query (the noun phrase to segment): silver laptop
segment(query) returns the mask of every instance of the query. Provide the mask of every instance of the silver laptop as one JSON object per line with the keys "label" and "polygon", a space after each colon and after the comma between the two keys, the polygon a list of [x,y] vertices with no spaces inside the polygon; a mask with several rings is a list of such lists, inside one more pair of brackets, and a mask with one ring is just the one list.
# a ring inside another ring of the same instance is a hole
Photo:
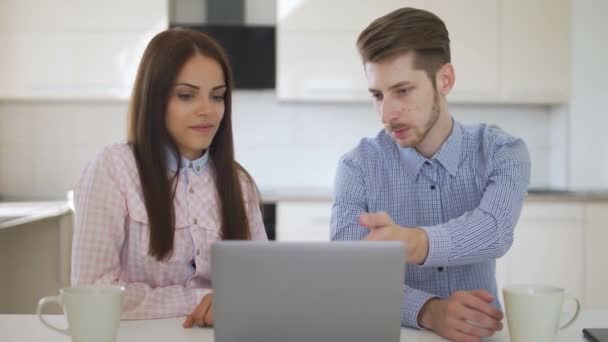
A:
{"label": "silver laptop", "polygon": [[281,242],[223,241],[212,245],[212,279],[214,295],[215,342],[287,342],[341,342],[400,341],[400,306],[402,301],[404,277],[404,246],[397,242],[306,242],[301,243]]}

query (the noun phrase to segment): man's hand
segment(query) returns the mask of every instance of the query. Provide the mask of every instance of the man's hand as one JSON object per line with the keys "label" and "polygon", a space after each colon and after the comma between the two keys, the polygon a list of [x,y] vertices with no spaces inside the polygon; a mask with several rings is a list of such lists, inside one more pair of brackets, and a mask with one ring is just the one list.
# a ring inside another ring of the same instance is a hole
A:
{"label": "man's hand", "polygon": [[379,212],[377,213],[365,213],[360,215],[359,220],[359,224],[369,229],[370,233],[365,238],[365,240],[384,241],[389,240],[405,242],[406,246],[406,262],[412,264],[423,264],[426,259],[428,252],[428,237],[425,231],[419,228],[405,228],[395,224],[390,216],[385,212]]}
{"label": "man's hand", "polygon": [[496,332],[502,329],[502,325],[503,313],[490,304],[494,299],[486,290],[475,290],[473,291],[462,291],[456,292],[446,299],[431,299],[421,309],[419,315],[419,324],[425,328],[434,331],[439,335],[454,341],[461,342],[481,342],[483,337],[491,336]]}
{"label": "man's hand", "polygon": [[183,323],[183,328],[191,328],[195,324],[202,327],[207,326],[213,326],[214,323],[213,318],[213,295],[210,293],[203,297],[199,304],[192,313],[188,315]]}

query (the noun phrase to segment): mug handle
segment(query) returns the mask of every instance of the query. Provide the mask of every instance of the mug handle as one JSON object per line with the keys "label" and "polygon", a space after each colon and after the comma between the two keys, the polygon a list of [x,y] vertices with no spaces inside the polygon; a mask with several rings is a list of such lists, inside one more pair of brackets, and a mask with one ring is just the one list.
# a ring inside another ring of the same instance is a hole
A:
{"label": "mug handle", "polygon": [[575,297],[569,294],[565,294],[565,299],[570,299],[575,301],[576,305],[576,311],[571,319],[559,328],[559,330],[562,330],[570,326],[578,317],[580,313],[581,307],[580,301]]}
{"label": "mug handle", "polygon": [[54,326],[48,323],[44,318],[42,314],[42,308],[46,305],[50,303],[56,303],[61,306],[61,300],[59,296],[52,296],[48,297],[44,297],[38,302],[37,311],[36,313],[39,319],[43,324],[49,328],[58,332],[65,335],[70,336],[69,331],[69,327],[65,329],[61,329]]}

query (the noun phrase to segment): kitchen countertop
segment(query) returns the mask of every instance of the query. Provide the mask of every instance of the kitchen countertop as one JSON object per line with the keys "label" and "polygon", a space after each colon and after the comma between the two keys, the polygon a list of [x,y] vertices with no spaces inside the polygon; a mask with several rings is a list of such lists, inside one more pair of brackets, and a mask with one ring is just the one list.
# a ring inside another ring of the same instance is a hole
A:
{"label": "kitchen countertop", "polygon": [[0,202],[0,229],[16,226],[47,218],[56,217],[72,211],[68,201],[46,201],[44,202]]}
{"label": "kitchen countertop", "polygon": [[572,201],[595,202],[608,201],[608,191],[582,191],[572,190],[550,189],[538,189],[532,188],[528,190],[528,195],[527,200],[532,201]]}
{"label": "kitchen countertop", "polygon": [[332,201],[332,189],[324,187],[260,187],[260,190],[262,202],[268,203],[288,201],[289,202],[321,202]]}
{"label": "kitchen countertop", "polygon": [[[260,191],[263,202],[269,203],[278,202],[323,202],[332,201],[332,189],[324,187],[260,187]],[[608,190],[600,191],[583,191],[543,188],[530,188],[528,192],[527,201],[546,201],[557,202],[578,201],[593,202],[608,201]]]}
{"label": "kitchen countertop", "polygon": [[[23,224],[42,219],[62,215],[72,210],[69,199],[64,201],[8,202],[0,202],[0,229]],[[261,198],[264,203],[289,202],[328,202],[332,201],[332,192],[331,188],[321,187],[260,187]],[[608,191],[574,191],[550,189],[538,189],[530,188],[526,201],[537,202],[563,202],[574,201],[595,202],[608,201]]]}

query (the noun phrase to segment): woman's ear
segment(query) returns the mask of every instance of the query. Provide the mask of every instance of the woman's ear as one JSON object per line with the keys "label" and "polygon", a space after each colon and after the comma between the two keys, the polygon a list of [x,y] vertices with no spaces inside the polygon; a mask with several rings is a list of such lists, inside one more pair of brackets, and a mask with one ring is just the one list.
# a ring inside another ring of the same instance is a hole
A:
{"label": "woman's ear", "polygon": [[455,74],[453,66],[451,63],[446,63],[437,71],[436,78],[437,91],[442,95],[447,96],[453,87],[455,80]]}

